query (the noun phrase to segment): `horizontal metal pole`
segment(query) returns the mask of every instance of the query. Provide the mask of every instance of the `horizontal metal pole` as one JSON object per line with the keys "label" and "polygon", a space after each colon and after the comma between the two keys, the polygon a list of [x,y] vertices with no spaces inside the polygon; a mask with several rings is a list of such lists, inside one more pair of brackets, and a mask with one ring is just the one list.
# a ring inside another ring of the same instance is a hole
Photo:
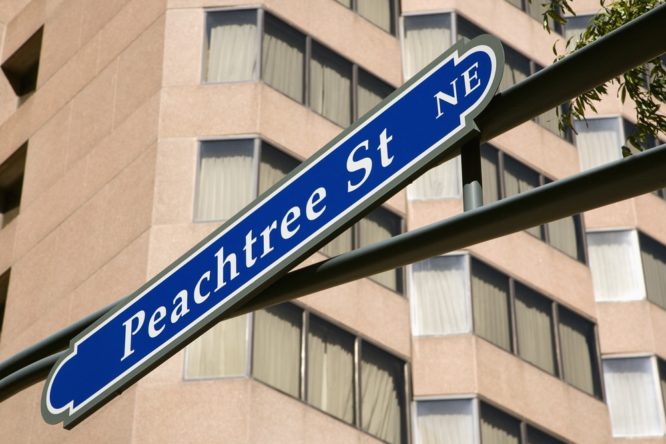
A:
{"label": "horizontal metal pole", "polygon": [[666,51],[666,4],[663,4],[558,61],[497,95],[476,120],[481,132],[481,142],[486,141],[589,90],[620,75],[630,69],[658,57]]}
{"label": "horizontal metal pole", "polygon": [[225,319],[329,288],[371,275],[499,237],[656,190],[666,185],[666,144],[578,174],[452,217],[443,221],[404,233],[387,240],[290,272],[253,300],[231,310]]}
{"label": "horizontal metal pole", "polygon": [[0,362],[0,380],[23,367],[35,361],[67,348],[71,339],[86,328],[109,310],[119,303],[123,303],[125,299],[123,299],[105,307],[89,315],[62,329],[39,342],[31,346],[12,356],[4,361]]}
{"label": "horizontal metal pole", "polygon": [[[666,186],[666,144],[638,154],[575,175],[455,216],[443,221],[396,236],[388,240],[364,247],[288,273],[262,293],[247,303],[232,308],[220,319],[227,319],[352,281],[361,278],[499,237],[518,231],[649,192]],[[42,366],[17,371],[0,381],[0,400],[8,397],[37,381],[36,376],[46,377],[48,372],[41,372]]]}
{"label": "horizontal metal pole", "polygon": [[[647,13],[497,95],[477,119],[482,141],[488,140],[588,90],[662,54],[666,49],[666,39],[662,38],[666,18],[666,5],[661,5]],[[469,235],[456,217],[431,226],[438,236],[451,236],[456,239],[439,240],[430,247],[438,246],[433,253],[427,247],[430,240],[426,240],[425,255],[410,251],[415,248],[410,242],[401,240],[406,236],[421,232],[425,228],[401,235],[386,243],[366,247],[308,267],[294,271],[284,276],[266,291],[247,303],[231,310],[226,317],[230,317],[356,279],[427,257],[467,246],[480,241]],[[7,379],[24,366],[48,356],[56,350],[65,348],[72,338],[108,310],[113,304],[83,319],[0,363],[0,378]],[[654,180],[644,187],[631,188],[632,194],[615,193],[605,200],[597,196],[595,206],[582,206],[551,220],[640,194],[662,187],[666,184]],[[515,215],[510,215],[509,222],[493,219],[493,226],[504,227],[495,237],[543,223],[535,220],[516,226]],[[499,211],[494,209],[498,205],[502,208],[518,199],[524,199],[531,192],[461,215],[470,218],[480,211]],[[380,263],[366,264],[368,254],[374,260],[388,261],[386,267],[373,269]],[[589,181],[590,171],[566,180]],[[535,190],[540,192],[564,181],[558,181]],[[642,158],[644,153],[622,161]],[[517,214],[528,217],[521,207]],[[312,280],[319,280],[321,285],[314,285]],[[611,179],[623,182],[621,176]],[[500,218],[493,212],[489,218]],[[483,235],[483,241],[492,238]],[[579,189],[568,192],[580,193]],[[537,205],[547,202],[533,202]]]}
{"label": "horizontal metal pole", "polygon": [[52,355],[42,358],[23,367],[17,370],[8,376],[0,380],[0,402],[1,402],[22,390],[46,378],[52,367],[65,351],[61,351]]}

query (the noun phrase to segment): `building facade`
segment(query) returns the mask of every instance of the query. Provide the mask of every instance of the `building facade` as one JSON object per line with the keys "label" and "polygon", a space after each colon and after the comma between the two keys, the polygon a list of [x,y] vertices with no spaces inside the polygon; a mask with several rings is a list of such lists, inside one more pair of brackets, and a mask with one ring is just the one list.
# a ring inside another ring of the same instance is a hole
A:
{"label": "building facade", "polygon": [[[212,0],[7,0],[0,4],[0,247],[0,359],[4,359],[94,311],[131,293],[298,165],[457,40],[491,32],[504,43],[506,61],[501,90],[551,64],[553,41],[574,38],[598,7],[596,0],[574,1],[579,15],[550,35],[542,29],[540,8],[524,0],[266,0],[259,2]],[[45,423],[40,416],[41,382],[0,403],[0,440],[14,443],[73,442],[211,442],[591,443],[658,443],[666,440],[666,189],[366,278],[220,323],[69,432]],[[633,130],[634,111],[611,91],[587,121],[576,122],[576,134],[559,131],[554,109],[482,145],[483,195],[487,204],[621,157],[625,139]],[[460,161],[454,158],[417,179],[305,262],[310,264],[462,212]]]}

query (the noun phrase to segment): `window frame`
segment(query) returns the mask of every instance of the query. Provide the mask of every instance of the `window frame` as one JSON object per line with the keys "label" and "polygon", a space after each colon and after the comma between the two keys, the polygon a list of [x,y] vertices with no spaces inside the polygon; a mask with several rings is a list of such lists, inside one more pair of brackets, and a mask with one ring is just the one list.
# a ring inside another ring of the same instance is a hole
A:
{"label": "window frame", "polygon": [[[361,387],[362,383],[360,379],[363,343],[366,343],[400,363],[402,367],[402,401],[401,428],[403,437],[411,437],[411,423],[409,419],[411,415],[411,386],[410,357],[384,347],[358,330],[342,324],[337,320],[329,317],[321,312],[297,301],[280,303],[300,311],[301,318],[299,370],[299,392],[297,397],[278,388],[254,376],[254,354],[255,316],[254,312],[247,314],[246,346],[246,357],[245,370],[242,374],[234,375],[199,376],[187,376],[188,358],[189,351],[185,352],[183,362],[182,381],[189,382],[223,380],[245,378],[257,382],[305,404],[309,407],[357,430],[370,436],[376,436],[365,430],[362,426],[361,418],[362,404]],[[308,336],[310,329],[310,321],[312,316],[351,337],[353,341],[353,362],[354,368],[352,373],[354,394],[353,399],[353,419],[351,423],[308,402],[308,388],[307,384],[308,374]]]}
{"label": "window frame", "polygon": [[9,293],[9,289],[11,278],[11,267],[3,271],[0,275],[0,339],[1,341],[4,321],[4,316],[6,312],[7,301]]}
{"label": "window frame", "polygon": [[[263,8],[253,7],[245,5],[221,7],[204,8],[203,23],[202,54],[200,60],[200,84],[204,86],[209,85],[234,84],[260,81],[262,69],[262,64],[263,26],[264,22],[263,17]],[[258,49],[255,57],[256,69],[251,79],[239,80],[233,80],[211,81],[207,80],[206,68],[208,61],[208,57],[207,53],[209,42],[209,18],[211,14],[230,12],[243,12],[241,11],[255,12],[256,22],[257,44]]]}
{"label": "window frame", "polygon": [[[395,87],[356,62],[344,56],[326,44],[316,39],[310,34],[272,11],[262,6],[234,6],[228,7],[205,8],[203,16],[203,42],[200,68],[201,72],[200,81],[201,86],[213,85],[258,82],[262,83],[281,95],[307,108],[321,117],[341,128],[340,124],[328,117],[314,110],[311,105],[310,91],[311,79],[310,67],[314,46],[319,46],[350,65],[352,69],[350,80],[350,121],[347,127],[361,117],[358,107],[359,70],[363,71],[364,75],[381,85],[382,88],[392,91],[396,89]],[[236,80],[208,81],[206,75],[207,51],[209,36],[209,17],[213,14],[220,14],[237,11],[255,11],[257,20],[257,39],[256,69],[252,79]],[[303,100],[299,101],[279,90],[263,80],[263,46],[267,16],[282,26],[305,37],[305,48],[303,56]]]}
{"label": "window frame", "polygon": [[[17,98],[17,107],[20,106],[31,97],[33,93],[37,91],[39,76],[39,67],[41,62],[44,27],[43,25],[37,29],[11,54],[1,63],[0,68]],[[23,66],[27,57],[30,61],[27,66]]]}
{"label": "window frame", "polygon": [[376,27],[382,30],[382,31],[395,37],[399,37],[399,21],[401,14],[401,0],[388,0],[389,4],[390,24],[390,30],[387,30],[375,23],[358,12],[357,6],[359,0],[350,0],[350,5],[349,7],[336,0],[335,2],[344,8],[351,11]]}
{"label": "window frame", "polygon": [[[506,2],[515,8],[519,9],[536,22],[541,23],[542,20],[534,16],[532,10],[533,4],[525,0],[518,0],[522,4],[519,6],[507,0]],[[564,35],[564,29],[562,25],[554,21],[550,25],[552,30],[558,34],[562,36]],[[538,0],[533,0],[533,2],[536,1]]]}
{"label": "window frame", "polygon": [[642,276],[644,283],[645,299],[649,302],[656,306],[666,310],[666,304],[662,305],[657,301],[651,298],[648,285],[648,277],[646,273],[646,267],[643,260],[644,246],[644,242],[648,245],[653,244],[658,250],[662,250],[664,252],[664,256],[666,259],[666,246],[662,243],[638,229],[636,229],[638,240],[638,247],[641,260]]}
{"label": "window frame", "polygon": [[[4,160],[0,164],[0,231],[18,217],[21,211],[21,203],[23,195],[23,189],[25,177],[25,170],[27,159],[28,141],[25,141]],[[5,194],[15,195],[16,200],[15,205],[10,208],[5,208]],[[2,184],[6,181],[7,183],[6,188]]]}
{"label": "window frame", "polygon": [[[489,150],[497,155],[497,175],[496,180],[498,196],[497,200],[507,199],[506,184],[504,175],[506,170],[506,157],[509,157],[512,162],[516,162],[522,167],[526,168],[538,176],[538,187],[557,180],[545,175],[543,172],[534,168],[494,145],[485,142],[482,146],[482,150]],[[540,236],[538,237],[527,230],[522,231],[545,243],[557,251],[574,260],[585,265],[589,265],[589,255],[586,237],[585,221],[581,213],[570,216],[574,219],[576,242],[578,253],[578,257],[571,256],[550,243],[550,235],[548,223],[542,224],[539,227]]]}
{"label": "window frame", "polygon": [[[457,251],[449,253],[435,256],[433,258],[449,257],[459,258],[463,264],[463,275],[465,289],[466,307],[469,318],[467,319],[469,328],[464,332],[444,334],[445,333],[416,333],[415,329],[415,325],[414,313],[417,311],[411,306],[415,291],[414,274],[413,268],[415,264],[413,263],[406,266],[405,269],[407,271],[406,288],[406,295],[410,305],[410,332],[413,337],[435,337],[454,336],[468,334],[474,334],[473,316],[471,296],[471,265],[472,255],[463,251]],[[423,260],[428,262],[431,258]]]}
{"label": "window frame", "polygon": [[481,444],[481,420],[482,408],[486,406],[512,418],[520,423],[520,432],[519,437],[520,443],[524,444],[528,443],[528,433],[530,428],[533,429],[565,444],[570,441],[530,421],[522,415],[507,412],[505,409],[481,394],[459,394],[461,395],[427,396],[420,396],[413,399],[411,403],[411,420],[413,433],[411,437],[414,443],[419,443],[418,416],[418,403],[467,401],[471,403],[472,409],[472,419],[474,431],[474,437],[473,444]]}
{"label": "window frame", "polygon": [[611,228],[590,230],[586,232],[586,236],[597,233],[627,233],[631,236],[635,236],[636,242],[632,243],[632,247],[636,247],[639,258],[640,270],[639,277],[642,283],[640,298],[609,300],[597,300],[595,296],[595,303],[613,303],[645,301],[666,311],[666,306],[659,305],[659,303],[648,297],[647,278],[645,271],[645,266],[643,262],[643,245],[640,239],[644,239],[649,243],[657,244],[658,248],[666,250],[666,245],[653,237],[645,233],[636,227],[613,227]]}
{"label": "window frame", "polygon": [[[407,290],[406,267],[398,267],[398,268],[391,269],[396,272],[396,289],[393,289],[374,279],[372,275],[365,277],[381,287],[401,296],[406,296]],[[339,236],[349,230],[350,232],[351,242],[350,249],[341,254],[361,248],[360,239],[360,226],[359,228],[360,219],[358,221],[346,229],[339,233]],[[391,209],[384,206],[380,206],[375,208],[363,217],[364,220],[368,215],[377,211],[381,211],[389,213],[393,217],[399,219],[400,231],[398,234],[403,234],[406,230],[406,222],[405,218]],[[320,249],[318,252],[324,256],[330,258],[334,256],[329,256]]]}
{"label": "window frame", "polygon": [[[478,29],[482,33],[494,34],[488,31],[474,21],[459,13],[456,9],[446,8],[429,10],[426,12],[415,12],[403,14],[400,19],[400,43],[403,80],[408,80],[406,76],[404,58],[406,53],[405,40],[405,19],[417,16],[428,16],[449,14],[451,18],[451,31],[452,41],[449,46],[451,46],[462,39],[458,31],[460,26],[458,22],[461,19],[473,27]],[[543,68],[540,64],[500,38],[501,43],[505,47],[505,51],[510,51],[523,58],[529,63],[529,77],[535,74]],[[557,136],[564,141],[573,144],[573,136],[571,131],[567,131],[563,134],[560,133],[556,134],[547,127],[538,122],[538,115],[530,120],[548,132]],[[558,108],[566,105],[564,104],[557,107]]]}
{"label": "window frame", "polygon": [[[621,360],[644,359],[649,360],[649,364],[652,371],[652,384],[655,390],[656,401],[660,409],[659,416],[659,425],[662,431],[662,435],[615,435],[612,430],[612,416],[610,410],[610,406],[606,404],[609,411],[609,419],[611,423],[611,431],[612,437],[617,439],[626,438],[644,438],[649,439],[653,437],[659,437],[666,436],[666,394],[662,392],[660,377],[661,379],[660,365],[666,365],[665,361],[657,355],[646,353],[619,353],[621,354],[604,355],[601,360],[603,365],[604,361]],[[604,379],[604,387],[605,385],[605,373],[602,366],[602,372]]]}
{"label": "window frame", "polygon": [[280,145],[268,140],[260,135],[254,134],[249,134],[245,135],[233,135],[214,137],[205,137],[197,139],[197,150],[193,199],[192,223],[196,224],[200,223],[225,222],[235,216],[233,215],[226,219],[220,219],[200,220],[196,219],[197,204],[200,192],[200,187],[198,182],[201,172],[202,151],[205,144],[209,142],[222,142],[245,141],[251,140],[253,145],[251,166],[252,172],[251,182],[252,194],[252,200],[244,205],[244,207],[265,193],[260,193],[260,168],[262,151],[265,146],[276,150],[300,163],[304,161],[297,157],[290,151]]}
{"label": "window frame", "polygon": [[[581,122],[587,126],[587,121],[608,120],[610,121],[615,120],[617,124],[619,141],[623,144],[627,141],[624,132],[625,128],[624,127],[623,116],[615,114],[613,115],[602,115],[604,116],[596,115],[587,117],[583,120],[574,120],[574,131],[576,135],[574,138],[574,145],[578,153],[579,159],[579,166],[582,171],[586,170],[582,166],[580,158],[580,149],[578,145],[577,138],[578,131],[575,128],[575,122]],[[618,160],[622,158],[622,146],[618,146],[617,149],[618,158],[613,160]]]}
{"label": "window frame", "polygon": [[[511,354],[524,362],[545,373],[558,379],[569,386],[575,388],[581,392],[600,400],[605,400],[605,395],[601,372],[601,361],[598,326],[595,320],[573,308],[557,300],[551,296],[516,278],[510,274],[491,265],[473,254],[470,254],[470,282],[472,278],[472,269],[474,260],[502,275],[507,279],[508,293],[508,318],[510,333],[510,343],[511,349],[507,350],[487,339],[477,334],[476,324],[473,316],[474,298],[470,287],[470,294],[472,309],[471,317],[472,327],[472,334],[494,346]],[[515,307],[516,289],[518,284],[538,294],[545,300],[550,302],[551,328],[555,374],[551,373],[546,370],[522,357],[519,353]],[[590,393],[577,387],[566,380],[564,374],[562,348],[559,328],[560,324],[560,310],[566,310],[592,326],[594,351],[590,364],[592,368],[593,389],[594,393]]]}

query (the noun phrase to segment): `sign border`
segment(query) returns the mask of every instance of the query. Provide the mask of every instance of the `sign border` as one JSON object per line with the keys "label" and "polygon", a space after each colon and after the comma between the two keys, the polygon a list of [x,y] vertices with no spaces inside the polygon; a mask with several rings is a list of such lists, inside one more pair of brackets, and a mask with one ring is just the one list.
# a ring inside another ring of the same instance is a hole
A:
{"label": "sign border", "polygon": [[[101,407],[213,326],[224,317],[225,312],[241,300],[249,300],[316,250],[325,242],[344,230],[388,198],[393,192],[414,179],[437,163],[456,154],[461,144],[479,132],[474,120],[493,98],[501,80],[504,62],[504,54],[500,40],[490,35],[484,34],[466,43],[460,40],[372,109],[333,139],[276,184],[211,233],[70,341],[69,352],[59,359],[52,368],[44,386],[41,405],[42,415],[46,422],[53,424],[63,421],[65,429],[70,429]],[[479,100],[460,115],[460,124],[396,173],[374,188],[369,197],[358,201],[343,213],[317,230],[317,234],[306,239],[252,278],[244,285],[212,307],[207,313],[187,326],[75,408],[71,408],[72,402],[59,409],[50,409],[49,397],[52,381],[63,364],[76,355],[78,344],[114,318],[116,313],[126,310],[143,296],[243,219],[247,217],[312,165],[320,161],[380,115],[383,110],[389,107],[426,79],[429,73],[439,68],[453,59],[454,63],[475,50],[491,53],[495,60],[491,72],[491,80]],[[276,266],[286,263],[281,271],[270,273]],[[333,225],[337,226],[332,231],[327,228]]]}

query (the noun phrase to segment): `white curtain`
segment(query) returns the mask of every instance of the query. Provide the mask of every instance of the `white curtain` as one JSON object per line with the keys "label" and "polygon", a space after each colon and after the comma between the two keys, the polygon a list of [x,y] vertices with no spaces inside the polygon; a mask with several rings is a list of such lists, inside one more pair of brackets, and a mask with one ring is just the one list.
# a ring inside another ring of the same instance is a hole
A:
{"label": "white curtain", "polygon": [[392,88],[370,75],[359,69],[358,78],[357,101],[358,117],[362,116],[379,103],[392,92]]}
{"label": "white curtain", "polygon": [[574,121],[574,128],[576,131],[576,143],[579,155],[581,170],[589,169],[622,158],[621,148],[624,143],[619,118],[607,118],[589,119],[586,121]]}
{"label": "white curtain", "polygon": [[294,32],[288,32],[279,24],[274,23],[272,19],[266,18],[266,28],[263,38],[262,73],[263,80],[281,92],[302,103],[304,87],[304,57],[305,37]]}
{"label": "white curtain", "polygon": [[343,232],[323,247],[320,251],[327,256],[330,257],[336,256],[346,252],[351,251],[352,247],[352,238],[353,226]]}
{"label": "white curtain", "polygon": [[592,325],[588,322],[577,316],[560,308],[560,323],[559,327],[560,345],[562,359],[563,375],[565,381],[591,394],[595,394],[595,388],[592,359],[595,359],[596,354],[593,348],[593,334]]}
{"label": "white curtain", "polygon": [[388,32],[391,32],[391,0],[357,0],[356,7],[359,14]]}
{"label": "white curtain", "polygon": [[451,14],[435,14],[431,15],[404,16],[404,52],[403,56],[404,72],[405,79],[409,79],[435,58],[440,55],[452,45],[451,24]]}
{"label": "white curtain", "polygon": [[520,444],[520,425],[518,421],[510,416],[487,405],[482,405],[480,426],[482,444]]}
{"label": "white curtain", "polygon": [[[534,19],[543,24],[543,14],[548,10],[548,6],[550,2],[546,0],[532,0],[529,6],[530,14]],[[548,21],[552,23],[552,19],[549,18]]]}
{"label": "white curtain", "polygon": [[343,127],[348,126],[351,122],[351,67],[345,62],[335,60],[333,56],[320,47],[314,47],[310,67],[310,106],[317,112]]}
{"label": "white curtain", "polygon": [[527,78],[530,74],[529,60],[524,56],[513,50],[508,47],[505,51],[505,61],[503,75],[502,79],[500,83],[499,90],[502,91],[515,84]]}
{"label": "white curtain", "polygon": [[[507,197],[522,193],[533,189],[539,186],[539,178],[537,173],[521,163],[505,156],[505,166],[503,174],[506,196]],[[541,239],[541,228],[538,226],[524,230]]]}
{"label": "white curtain", "polygon": [[219,323],[203,335],[187,346],[187,364],[185,374],[187,378],[195,378],[246,375],[247,347],[247,315],[236,317]]}
{"label": "white curtain", "polygon": [[556,373],[553,335],[552,314],[551,302],[522,285],[516,284],[515,310],[518,347],[518,353],[521,357],[552,374]]}
{"label": "white curtain", "polygon": [[232,12],[220,12],[210,14],[208,34],[208,54],[206,72],[206,78],[207,82],[239,81],[255,79],[258,44],[256,11],[236,11]]}
{"label": "white curtain", "polygon": [[511,340],[509,311],[508,278],[484,265],[476,262],[472,269],[471,283],[473,303],[474,329],[476,334],[509,351],[512,349]]}
{"label": "white curtain", "polygon": [[549,236],[549,244],[565,253],[575,259],[578,259],[578,245],[576,233],[576,223],[574,215],[554,221],[547,224]]}
{"label": "white curtain", "polygon": [[605,359],[603,363],[607,400],[610,413],[613,436],[635,437],[650,436],[660,436],[664,434],[663,413],[662,405],[658,396],[658,388],[655,371],[654,358],[649,357],[643,358]]}
{"label": "white curtain", "polygon": [[483,197],[484,204],[489,204],[496,201],[500,198],[498,167],[498,155],[496,149],[488,145],[482,145],[481,150],[481,169],[482,175]]}
{"label": "white curtain", "polygon": [[567,42],[570,38],[570,41],[568,47],[570,48],[574,48],[579,39],[581,34],[586,28],[590,22],[593,16],[591,15],[580,15],[575,16],[571,16],[566,18],[566,23],[564,27],[564,36]]}
{"label": "white curtain", "polygon": [[[359,243],[359,247],[373,244],[390,238],[400,233],[399,218],[391,216],[389,212],[380,208],[359,221],[358,223]],[[398,275],[396,270],[391,270],[371,276],[372,279],[393,290],[398,290]]]}
{"label": "white curtain", "polygon": [[255,312],[254,325],[253,367],[252,372],[256,378],[294,397],[299,397],[300,389],[301,321],[302,311],[296,307],[287,304],[284,304]]}
{"label": "white curtain", "polygon": [[196,221],[225,220],[232,217],[254,198],[252,165],[253,149],[254,140],[248,139],[225,141],[202,142],[195,216]]}
{"label": "white curtain", "polygon": [[640,242],[641,246],[641,255],[645,278],[646,291],[648,299],[666,309],[666,247],[648,238],[641,236]]}
{"label": "white curtain", "polygon": [[454,400],[420,401],[416,403],[416,427],[415,440],[416,444],[472,444],[476,442],[475,432],[476,422],[474,417],[473,400]]}
{"label": "white curtain", "polygon": [[407,192],[409,200],[423,200],[447,198],[459,198],[461,193],[460,158],[456,157],[445,162],[433,168],[425,173],[408,186]]}
{"label": "white curtain", "polygon": [[587,236],[589,255],[589,262],[594,289],[595,299],[601,301],[639,300],[645,298],[645,287],[638,244],[638,238],[635,230],[628,231],[588,232]]}
{"label": "white curtain", "polygon": [[263,142],[262,144],[259,167],[259,193],[263,193],[269,189],[298,166],[299,161]]}
{"label": "white curtain", "polygon": [[414,264],[411,268],[412,272],[410,301],[413,335],[442,335],[464,333],[471,332],[470,294],[467,276],[466,257],[462,255],[434,257]]}
{"label": "white curtain", "polygon": [[399,443],[402,439],[402,420],[404,413],[403,391],[404,387],[403,364],[396,359],[368,344],[363,342],[362,347],[361,376],[361,404],[362,428],[372,434],[390,443]]}
{"label": "white curtain", "polygon": [[308,337],[307,384],[307,402],[349,423],[354,423],[354,338],[350,335],[311,315]]}
{"label": "white curtain", "polygon": [[554,134],[561,135],[559,127],[559,120],[556,108],[552,108],[536,117],[536,122],[543,127],[547,129]]}

